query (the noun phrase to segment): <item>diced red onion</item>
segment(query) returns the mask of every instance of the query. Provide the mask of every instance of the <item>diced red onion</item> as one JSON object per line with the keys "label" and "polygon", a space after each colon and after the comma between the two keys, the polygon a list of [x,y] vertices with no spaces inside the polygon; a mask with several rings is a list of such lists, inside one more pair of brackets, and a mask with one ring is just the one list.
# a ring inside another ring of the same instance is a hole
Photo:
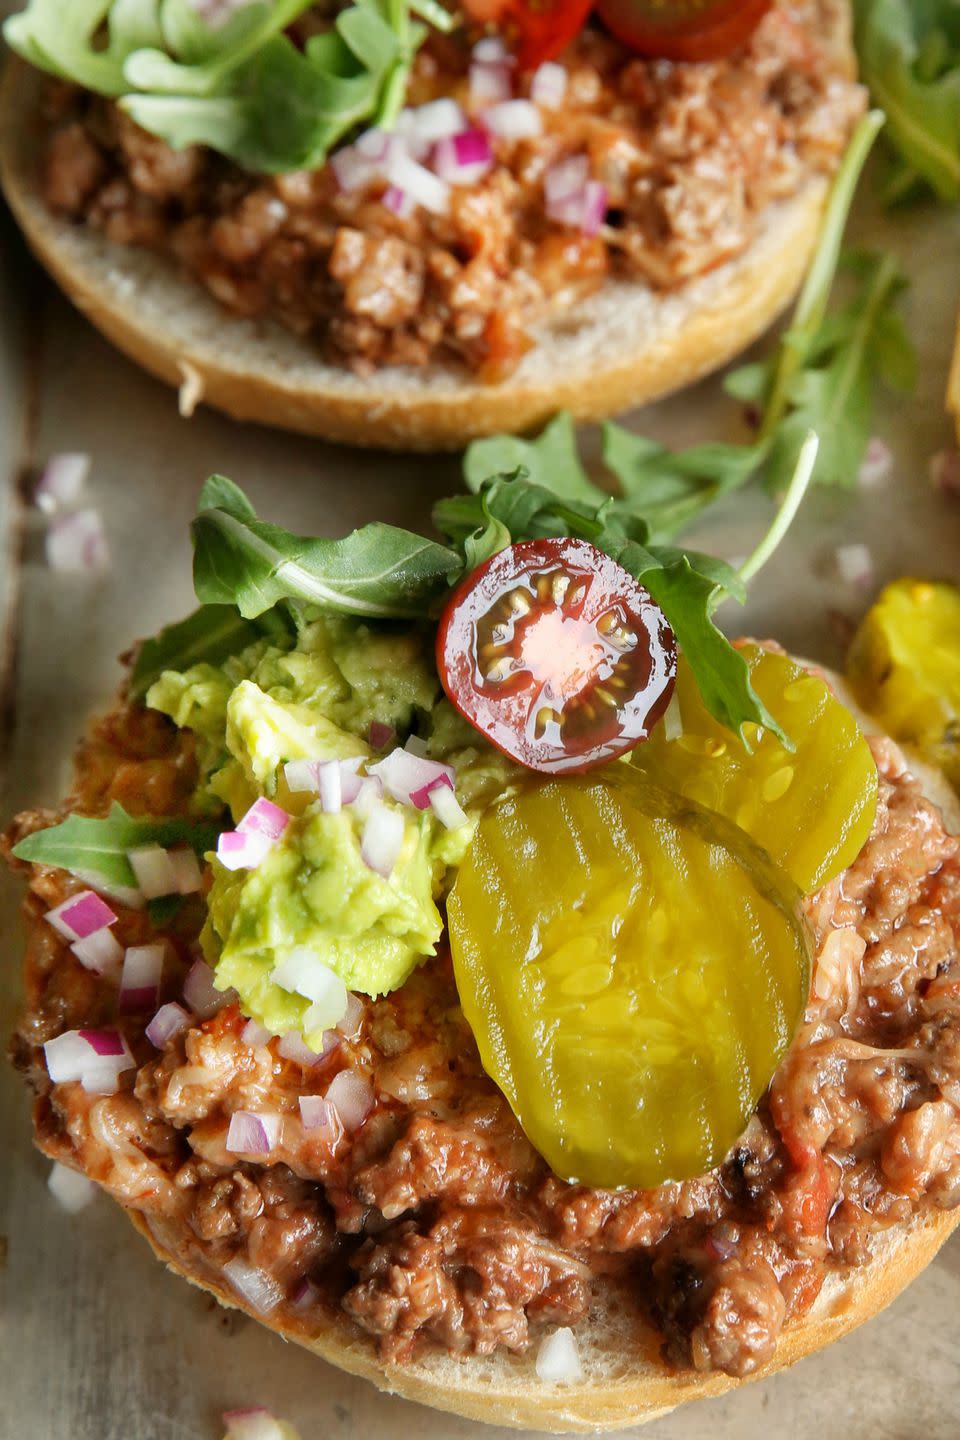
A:
{"label": "diced red onion", "polygon": [[48,1177],[48,1188],[63,1208],[73,1215],[88,1206],[95,1197],[98,1190],[97,1184],[86,1175],[64,1164],[54,1162]]}
{"label": "diced red onion", "polygon": [[88,454],[77,452],[65,452],[50,456],[34,489],[34,502],[40,510],[49,515],[76,505],[84,490],[91,466],[91,459]]}
{"label": "diced red onion", "polygon": [[299,1106],[304,1129],[330,1144],[335,1144],[343,1132],[343,1124],[336,1106],[326,1098],[313,1095],[299,1096]]}
{"label": "diced red onion", "polygon": [[45,1043],[43,1048],[49,1077],[54,1084],[80,1080],[85,1089],[99,1093],[111,1093],[117,1090],[118,1075],[133,1067],[134,1063],[124,1039],[116,1030],[101,1029],[70,1030]]}
{"label": "diced red onion", "polygon": [[124,953],[123,948],[108,927],[103,927],[86,937],[71,944],[70,948],[85,968],[103,976],[116,977],[119,973]]}
{"label": "diced red onion", "polygon": [[472,59],[480,63],[505,65],[509,68],[514,66],[515,58],[508,50],[503,40],[498,36],[491,36],[481,39],[472,49]]}
{"label": "diced red onion", "polygon": [[223,1273],[236,1293],[260,1313],[267,1313],[275,1308],[282,1298],[282,1293],[277,1283],[271,1276],[247,1263],[238,1256],[223,1265]]}
{"label": "diced red onion", "polygon": [[374,720],[369,727],[368,737],[371,748],[378,751],[386,749],[395,739],[395,729],[387,723]]}
{"label": "diced red onion", "polygon": [[568,1328],[560,1328],[545,1338],[539,1348],[536,1360],[537,1376],[546,1383],[559,1384],[574,1384],[584,1379],[577,1341],[573,1331]]}
{"label": "diced red onion", "polygon": [[345,146],[336,151],[330,158],[330,165],[340,190],[346,193],[351,193],[365,188],[381,175],[381,167],[362,154],[353,146]]}
{"label": "diced red onion", "polygon": [[587,183],[584,195],[583,210],[580,226],[582,233],[587,236],[595,236],[605,223],[608,206],[608,190],[604,184],[594,179]]}
{"label": "diced red onion", "polygon": [[238,1109],[232,1114],[224,1148],[231,1154],[267,1154],[276,1147],[280,1133],[281,1115],[271,1112],[256,1113]]}
{"label": "diced red onion", "polygon": [[168,857],[173,871],[177,892],[181,895],[187,895],[201,891],[203,887],[203,878],[198,859],[192,848],[180,847],[168,851]]}
{"label": "diced red onion", "polygon": [[100,1028],[98,1029],[82,1029],[78,1032],[81,1037],[93,1050],[99,1059],[108,1058],[112,1059],[122,1057],[126,1052],[125,1040],[116,1029]]}
{"label": "diced red onion", "polygon": [[566,94],[568,80],[567,71],[562,65],[549,61],[541,64],[534,73],[531,80],[530,94],[532,101],[542,108],[553,110],[560,109]]}
{"label": "diced red onion", "polygon": [[509,68],[504,63],[492,63],[474,60],[469,67],[469,96],[470,108],[475,112],[480,112],[491,106],[508,101],[512,95],[512,80]]}
{"label": "diced red onion", "polygon": [[348,1068],[339,1072],[332,1081],[326,1092],[326,1100],[335,1107],[340,1120],[347,1131],[352,1133],[360,1127],[374,1106],[374,1094],[370,1081]]}
{"label": "diced red onion", "polygon": [[257,868],[266,857],[275,843],[266,836],[253,831],[244,833],[239,831],[223,831],[218,838],[217,857],[223,867],[232,871]]}
{"label": "diced red onion", "polygon": [[289,992],[297,993],[330,1010],[331,1017],[324,1026],[336,1024],[346,1011],[347,993],[343,981],[333,970],[321,961],[313,950],[305,946],[298,946],[291,950],[281,963],[273,971],[271,977],[276,984]]}
{"label": "diced red onion", "polygon": [[449,211],[450,195],[449,186],[437,176],[416,161],[409,155],[398,150],[390,158],[385,170],[386,179],[394,186],[402,190],[415,202],[434,214],[444,215]]}
{"label": "diced red onion", "polygon": [[147,1039],[157,1049],[163,1049],[167,1043],[192,1025],[194,1017],[177,1002],[169,1002],[160,1007],[146,1028],[145,1033]]}
{"label": "diced red onion", "polygon": [[401,218],[405,218],[411,215],[416,208],[413,199],[404,191],[395,185],[391,185],[385,190],[380,202],[391,212]]}
{"label": "diced red onion", "polygon": [[127,857],[136,877],[139,888],[147,900],[160,898],[178,892],[177,879],[167,851],[157,844],[150,844],[127,851]]}
{"label": "diced red onion", "polygon": [[499,137],[509,140],[517,140],[537,137],[542,133],[543,121],[539,109],[531,101],[522,99],[504,100],[484,110],[481,120],[486,129]]}
{"label": "diced red onion", "polygon": [[453,789],[443,781],[438,781],[428,788],[428,796],[429,804],[436,816],[447,830],[456,830],[468,823],[468,817],[457,799]]}
{"label": "diced red onion", "polygon": [[857,588],[866,588],[873,582],[874,574],[872,554],[866,545],[857,543],[836,547],[835,554],[837,575],[844,584]]}
{"label": "diced red onion", "polygon": [[411,804],[418,810],[424,810],[431,807],[433,792],[442,786],[452,791],[454,787],[450,777],[445,774],[434,778],[416,791],[411,792],[410,799]]}
{"label": "diced red onion", "polygon": [[284,1058],[300,1064],[306,1068],[312,1067],[327,1053],[326,1046],[323,1052],[316,1052],[309,1047],[299,1031],[292,1030],[281,1037],[277,1047],[278,1053]]}
{"label": "diced red onion", "polygon": [[115,924],[118,917],[94,891],[87,890],[71,897],[46,913],[45,918],[61,935],[70,940],[83,940],[102,928]]}
{"label": "diced red onion", "polygon": [[870,489],[883,485],[890,477],[893,467],[893,454],[888,445],[878,437],[872,437],[869,441],[858,474],[858,484],[863,488]]}
{"label": "diced red onion", "polygon": [[318,760],[299,759],[286,762],[283,768],[284,778],[287,786],[291,793],[316,793],[318,789]]}
{"label": "diced red onion", "polygon": [[419,804],[413,797],[436,780],[446,779],[451,787],[455,782],[455,773],[451,766],[419,756],[406,749],[396,748],[383,760],[368,767],[368,774],[380,779],[386,792],[401,804],[412,804],[421,809],[427,808],[429,801],[425,799]]}
{"label": "diced red onion", "polygon": [[163,944],[152,944],[141,946],[129,947],[125,953],[120,985],[119,1008],[121,1013],[154,1009],[158,1002],[165,948]]}
{"label": "diced red onion", "polygon": [[411,754],[420,758],[425,758],[427,755],[427,742],[417,735],[409,735],[404,745],[404,750]]}
{"label": "diced red onion", "polygon": [[931,457],[928,469],[930,482],[935,488],[948,495],[960,495],[960,450],[951,447],[940,451]]}
{"label": "diced red onion", "polygon": [[272,1032],[254,1019],[248,1019],[241,1033],[241,1038],[246,1045],[252,1048],[259,1048],[267,1045],[272,1038]]}
{"label": "diced red onion", "polygon": [[354,992],[348,992],[346,1012],[336,1028],[346,1039],[354,1039],[358,1037],[361,1031],[366,1012],[365,1003]]}
{"label": "diced red onion", "polygon": [[310,1308],[320,1300],[320,1288],[305,1276],[297,1284],[290,1297],[290,1303],[293,1308],[300,1311]]}
{"label": "diced red onion", "polygon": [[183,989],[183,996],[193,1013],[201,1019],[208,1018],[235,997],[233,991],[222,991],[216,988],[212,968],[199,958],[193,965],[187,975]]}
{"label": "diced red onion", "polygon": [[110,565],[110,552],[102,520],[98,510],[87,508],[54,517],[46,534],[46,557],[51,570],[68,573],[103,573]]}
{"label": "diced red onion", "polygon": [[468,128],[467,117],[459,104],[451,98],[441,98],[417,107],[413,110],[412,130],[415,138],[423,144],[432,144],[458,134]]}
{"label": "diced red onion", "polygon": [[98,1095],[111,1095],[117,1093],[119,1086],[119,1077],[120,1071],[113,1065],[101,1062],[89,1065],[81,1077],[81,1085],[86,1093]]}
{"label": "diced red onion", "polygon": [[370,813],[364,824],[361,840],[361,858],[366,865],[385,879],[389,879],[400,853],[403,843],[405,827],[402,815],[381,805]]}
{"label": "diced red onion", "polygon": [[258,1407],[248,1409],[225,1412],[222,1417],[227,1429],[225,1440],[293,1440],[290,1428],[283,1426],[266,1408]]}
{"label": "diced red onion", "polygon": [[330,814],[339,813],[342,807],[342,772],[339,762],[335,761],[321,762],[318,768],[318,775],[319,783],[318,788],[322,812]]}
{"label": "diced red onion", "polygon": [[355,150],[366,159],[376,164],[383,164],[386,160],[394,143],[394,138],[378,127],[373,127],[361,133],[353,143]]}
{"label": "diced red onion", "polygon": [[548,171],[544,181],[545,206],[548,217],[558,223],[578,228],[584,233],[590,235],[597,233],[605,218],[608,200],[606,186],[589,178],[589,164],[586,156],[580,155],[564,159]]}
{"label": "diced red onion", "polygon": [[360,818],[367,818],[381,803],[383,792],[383,784],[378,776],[368,775],[363,777],[358,777],[359,782],[352,800],[344,802],[352,804],[355,811]]}
{"label": "diced red onion", "polygon": [[683,725],[678,694],[675,689],[663,718],[663,738],[667,741],[676,741],[683,735]]}
{"label": "diced red onion", "polygon": [[431,147],[431,142],[422,140],[419,135],[416,107],[408,107],[400,112],[394,126],[394,134],[400,139],[414,159],[421,160],[427,156]]}
{"label": "diced red onion", "polygon": [[247,834],[252,833],[266,836],[271,841],[278,841],[282,836],[290,820],[289,814],[273,802],[262,797],[257,799],[236,826],[238,833]]}
{"label": "diced red onion", "polygon": [[453,185],[470,185],[482,178],[493,166],[493,153],[487,136],[480,130],[468,130],[460,134],[447,138],[437,143],[432,154],[432,164],[437,174],[446,182]]}

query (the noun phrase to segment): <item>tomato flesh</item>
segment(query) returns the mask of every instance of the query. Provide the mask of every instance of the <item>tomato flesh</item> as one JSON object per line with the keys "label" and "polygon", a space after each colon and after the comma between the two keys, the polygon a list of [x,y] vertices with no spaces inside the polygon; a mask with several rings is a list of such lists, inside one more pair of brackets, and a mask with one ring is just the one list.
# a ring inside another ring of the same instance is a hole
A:
{"label": "tomato flesh", "polygon": [[597,0],[597,13],[609,29],[630,48],[646,56],[682,61],[702,61],[726,56],[743,44],[772,4],[772,0]]}
{"label": "tomato flesh", "polygon": [[645,740],[669,703],[676,672],[676,643],[669,623],[646,591],[626,570],[587,542],[576,539],[545,539],[509,546],[467,576],[448,601],[437,637],[437,663],[444,689],[455,707],[500,750],[528,768],[549,773],[573,773],[616,758]]}
{"label": "tomato flesh", "polygon": [[515,43],[517,63],[522,70],[530,70],[560,54],[582,29],[593,6],[595,0],[466,0],[464,8],[470,18],[480,24],[494,23],[502,30],[507,39]]}

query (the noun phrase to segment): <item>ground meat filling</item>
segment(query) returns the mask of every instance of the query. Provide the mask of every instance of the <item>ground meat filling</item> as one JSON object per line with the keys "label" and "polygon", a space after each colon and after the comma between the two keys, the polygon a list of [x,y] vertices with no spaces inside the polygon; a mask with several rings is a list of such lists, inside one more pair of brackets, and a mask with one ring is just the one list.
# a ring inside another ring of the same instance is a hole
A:
{"label": "ground meat filling", "polygon": [[[610,1193],[566,1184],[547,1170],[481,1066],[444,954],[422,967],[396,994],[365,1004],[361,1028],[311,1070],[242,1039],[244,1018],[232,1004],[157,1051],[143,1037],[147,1016],[119,1020],[138,1066],[115,1096],[91,1096],[77,1084],[49,1085],[40,1046],[67,1028],[116,1022],[116,988],[84,969],[41,914],[78,885],[60,870],[32,869],[26,1008],[12,1049],[34,1089],[37,1142],[48,1155],[79,1166],[143,1218],[157,1243],[194,1273],[228,1288],[223,1267],[238,1257],[271,1281],[270,1318],[307,1332],[334,1311],[377,1339],[384,1359],[403,1360],[424,1344],[463,1354],[525,1349],[538,1324],[574,1324],[588,1314],[598,1292],[613,1290],[659,1331],[669,1364],[745,1376],[772,1359],[783,1325],[809,1308],[831,1270],[869,1261],[873,1237],[923,1211],[960,1204],[960,861],[958,849],[890,741],[871,741],[882,781],[875,831],[854,865],[806,904],[817,948],[810,1000],[800,1032],[747,1130],[718,1171],[652,1191]],[[81,756],[73,806],[94,814],[119,798],[130,810],[186,811],[195,779],[191,738],[151,712],[122,708],[98,726]],[[300,1123],[299,1096],[324,1092],[334,1073],[347,1066],[371,1083],[377,1103],[360,1128],[330,1140]],[[267,1109],[283,1116],[277,1145],[263,1164],[241,1163],[224,1148],[230,1117],[235,1109]],[[194,897],[163,933],[169,945],[162,999],[176,999],[194,954],[204,906]],[[122,944],[143,943],[153,935],[147,913],[122,910],[116,930]],[[19,817],[7,843],[55,818],[39,812]]]}
{"label": "ground meat filling", "polygon": [[[484,180],[454,191],[449,215],[438,217],[418,208],[406,219],[391,214],[375,191],[341,193],[329,168],[270,177],[251,175],[197,147],[177,152],[136,127],[115,105],[79,91],[51,87],[43,181],[48,206],[121,242],[169,253],[222,304],[241,316],[270,317],[317,343],[334,362],[368,374],[380,366],[454,362],[490,381],[507,376],[531,344],[531,326],[562,313],[611,277],[641,280],[667,290],[709,271],[748,247],[765,208],[796,193],[812,175],[832,172],[866,99],[821,38],[836,13],[836,0],[784,0],[762,22],[745,48],[726,61],[683,65],[641,60],[598,29],[587,28],[564,57],[570,80],[562,109],[544,113],[544,133],[535,139],[497,142],[496,166]],[[543,180],[553,163],[582,153],[607,189],[610,210],[600,234],[590,237],[546,219]],[[447,94],[467,98],[468,42],[445,40],[427,45],[418,57],[408,102],[415,105]]]}

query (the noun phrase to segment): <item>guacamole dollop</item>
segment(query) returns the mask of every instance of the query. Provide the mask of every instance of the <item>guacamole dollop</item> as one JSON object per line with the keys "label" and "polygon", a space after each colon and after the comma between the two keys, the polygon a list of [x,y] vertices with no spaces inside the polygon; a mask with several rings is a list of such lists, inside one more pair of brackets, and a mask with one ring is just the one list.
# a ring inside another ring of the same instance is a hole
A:
{"label": "guacamole dollop", "polygon": [[[282,806],[292,817],[282,837],[255,869],[230,871],[215,859],[202,945],[221,989],[235,988],[246,1012],[276,1034],[299,1028],[315,1049],[323,1032],[309,1031],[309,1000],[276,984],[272,972],[294,952],[306,948],[350,989],[374,996],[396,989],[436,947],[444,926],[438,906],[451,886],[483,809],[512,786],[516,770],[456,713],[443,696],[433,660],[430,633],[417,628],[373,627],[350,619],[324,617],[305,626],[289,649],[263,640],[219,666],[200,664],[182,672],[166,671],[151,689],[146,702],[195,733],[200,776],[194,803],[200,811],[226,804],[236,822],[260,795]],[[452,766],[467,824],[447,830],[432,812],[384,799],[403,819],[403,841],[389,880],[369,868],[361,856],[364,815],[349,805],[333,815],[322,812],[317,795],[290,792],[283,775],[286,761],[302,759],[378,759],[367,740],[372,722],[392,726],[400,743],[415,732],[431,758]]]}

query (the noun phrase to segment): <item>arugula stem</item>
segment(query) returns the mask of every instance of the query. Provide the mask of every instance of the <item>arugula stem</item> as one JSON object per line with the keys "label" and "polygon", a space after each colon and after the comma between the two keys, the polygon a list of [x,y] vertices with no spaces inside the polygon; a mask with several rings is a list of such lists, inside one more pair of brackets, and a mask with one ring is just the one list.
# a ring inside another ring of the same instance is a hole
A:
{"label": "arugula stem", "polygon": [[792,478],[772,523],[767,532],[753,552],[738,570],[739,577],[744,584],[749,583],[770,559],[790,527],[811,482],[820,445],[820,437],[810,430],[801,446]]}
{"label": "arugula stem", "polygon": [[871,110],[860,122],[851,140],[832,186],[824,217],[821,240],[794,311],[790,326],[781,340],[757,442],[762,445],[770,440],[788,409],[792,383],[823,320],[839,259],[843,236],[856,188],[865,163],[876,138],[885,122],[883,111]]}

